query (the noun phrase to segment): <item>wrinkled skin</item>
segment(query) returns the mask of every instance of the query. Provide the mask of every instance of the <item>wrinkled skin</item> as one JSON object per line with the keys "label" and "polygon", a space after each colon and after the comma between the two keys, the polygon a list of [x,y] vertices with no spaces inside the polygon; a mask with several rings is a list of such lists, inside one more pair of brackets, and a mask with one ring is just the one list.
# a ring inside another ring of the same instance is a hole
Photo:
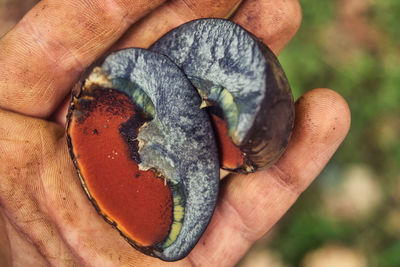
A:
{"label": "wrinkled skin", "polygon": [[[66,108],[71,89],[81,73],[97,58],[109,50],[133,45],[147,47],[164,32],[188,20],[203,16],[227,17],[238,2],[222,0],[217,1],[201,0],[182,1],[142,0],[69,0],[65,1],[43,0],[28,13],[15,28],[0,40],[0,194],[1,220],[0,227],[1,265],[30,266],[165,266],[232,266],[237,263],[252,244],[272,227],[320,172],[345,137],[350,126],[350,114],[347,104],[340,95],[328,89],[314,89],[302,96],[296,103],[295,129],[287,150],[281,159],[269,170],[247,175],[230,175],[223,178],[220,198],[213,218],[207,230],[195,248],[187,258],[175,263],[164,263],[157,259],[146,256],[135,250],[109,225],[98,215],[82,190],[67,149],[64,128]],[[231,19],[243,26],[271,47],[275,53],[281,51],[298,29],[302,14],[297,0],[245,0]]]}

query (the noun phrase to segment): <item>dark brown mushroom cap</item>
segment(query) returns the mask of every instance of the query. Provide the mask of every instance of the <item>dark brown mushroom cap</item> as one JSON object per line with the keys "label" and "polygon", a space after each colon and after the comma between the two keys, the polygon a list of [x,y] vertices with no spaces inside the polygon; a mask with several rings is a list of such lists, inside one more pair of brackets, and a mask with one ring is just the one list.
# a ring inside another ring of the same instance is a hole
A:
{"label": "dark brown mushroom cap", "polygon": [[182,69],[208,105],[217,104],[222,110],[228,127],[228,131],[232,141],[247,157],[248,161],[236,171],[251,171],[255,169],[266,168],[275,162],[283,152],[288,142],[294,122],[294,104],[290,88],[284,73],[278,61],[269,48],[240,26],[228,20],[212,18],[195,20],[184,24],[172,30],[159,39],[150,49],[168,56],[173,61]]}

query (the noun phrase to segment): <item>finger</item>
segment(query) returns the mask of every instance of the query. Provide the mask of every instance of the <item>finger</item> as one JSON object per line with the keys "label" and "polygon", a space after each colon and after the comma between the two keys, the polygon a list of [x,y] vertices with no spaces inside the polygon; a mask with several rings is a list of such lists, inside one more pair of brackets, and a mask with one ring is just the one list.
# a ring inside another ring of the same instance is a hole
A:
{"label": "finger", "polygon": [[66,98],[61,102],[53,113],[49,117],[49,121],[55,122],[56,123],[64,127],[66,124],[67,119],[67,115],[71,100],[71,94],[68,94]]}
{"label": "finger", "polygon": [[60,266],[75,259],[70,250],[63,242],[56,226],[52,221],[47,214],[51,208],[50,204],[44,196],[49,188],[46,187],[44,174],[46,170],[44,158],[54,157],[53,136],[62,136],[63,132],[61,127],[57,128],[43,121],[31,119],[11,112],[0,111],[0,153],[0,176],[1,180],[0,185],[0,201],[4,214],[21,237],[27,239],[35,245],[35,249],[45,258],[47,258],[49,264]]}
{"label": "finger", "polygon": [[296,111],[299,115],[295,122],[295,130],[291,139],[292,139],[287,150],[271,172],[276,176],[280,176],[281,180],[294,192],[299,194],[304,191],[320,172],[332,156],[347,134],[350,127],[350,123],[351,117],[349,108],[346,102],[340,95],[333,91],[328,89],[316,89],[309,92],[299,99],[296,104]]}
{"label": "finger", "polygon": [[9,236],[7,233],[7,228],[6,221],[4,217],[3,213],[0,209],[0,266],[11,266],[12,264],[12,259],[10,247],[10,241]]}
{"label": "finger", "polygon": [[6,262],[4,262],[4,257],[2,258],[3,262],[1,260],[1,266],[48,266],[49,262],[41,255],[36,247],[32,243],[25,239],[21,235],[9,221],[5,216],[4,219],[4,224],[7,239],[6,250],[9,255],[9,260]]}
{"label": "finger", "polygon": [[109,1],[95,0],[91,1],[79,0],[58,1],[54,0],[42,0],[21,20],[13,30],[0,40],[0,108],[6,109],[33,116],[46,117],[50,115],[58,104],[62,101],[83,70],[110,47],[126,30],[131,24],[139,19],[164,0],[119,0]]}
{"label": "finger", "polygon": [[140,21],[131,27],[114,49],[120,49],[128,47],[139,47],[146,48],[148,47],[168,31],[188,21],[199,18],[205,18],[214,17],[227,18],[234,12],[242,1],[243,0],[174,0],[166,2],[156,10],[149,14]]}
{"label": "finger", "polygon": [[232,20],[251,32],[271,48],[271,49],[277,55],[293,37],[297,31],[301,23],[301,8],[297,0],[247,0],[241,5],[239,10],[233,15]]}
{"label": "finger", "polygon": [[[132,248],[117,231],[100,216],[90,202],[82,189],[74,167],[69,155],[63,128],[55,124],[6,111],[0,110],[0,125],[8,125],[0,128],[0,179],[0,203],[5,215],[13,228],[7,229],[9,236],[12,240],[11,247],[12,253],[19,253],[18,248],[24,249],[26,253],[18,255],[18,260],[25,263],[31,255],[38,260],[42,259],[49,263],[45,265],[64,266],[161,266],[161,261],[147,256]],[[20,266],[36,266],[35,263]]]}
{"label": "finger", "polygon": [[[289,208],[319,173],[328,161],[340,144],[349,130],[350,120],[350,114],[346,102],[335,92],[325,89],[317,89],[307,93],[296,102],[296,119],[294,131],[287,150],[283,156],[276,165],[265,171],[247,175],[236,175],[224,180],[218,205],[213,218],[206,232],[195,249],[190,255],[192,261],[203,262],[205,266],[232,266],[238,261],[251,245],[255,241],[268,231]],[[223,265],[217,264],[223,261]]]}

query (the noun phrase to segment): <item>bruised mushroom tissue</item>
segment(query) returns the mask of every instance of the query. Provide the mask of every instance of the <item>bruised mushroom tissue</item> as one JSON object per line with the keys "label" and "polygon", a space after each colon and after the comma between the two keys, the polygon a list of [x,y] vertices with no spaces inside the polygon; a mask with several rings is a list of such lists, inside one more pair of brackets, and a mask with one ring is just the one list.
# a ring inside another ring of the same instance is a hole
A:
{"label": "bruised mushroom tissue", "polygon": [[183,258],[192,250],[209,224],[218,199],[219,167],[238,172],[251,172],[268,167],[276,161],[283,152],[290,137],[294,115],[293,98],[285,76],[276,58],[268,48],[240,26],[223,19],[200,19],[182,25],[172,30],[155,43],[149,50],[134,48],[126,49],[110,54],[101,65],[94,67],[83,84],[79,93],[73,96],[68,114],[67,139],[70,153],[78,173],[83,189],[100,215],[117,229],[130,244],[147,255],[157,257],[165,261],[175,261]]}

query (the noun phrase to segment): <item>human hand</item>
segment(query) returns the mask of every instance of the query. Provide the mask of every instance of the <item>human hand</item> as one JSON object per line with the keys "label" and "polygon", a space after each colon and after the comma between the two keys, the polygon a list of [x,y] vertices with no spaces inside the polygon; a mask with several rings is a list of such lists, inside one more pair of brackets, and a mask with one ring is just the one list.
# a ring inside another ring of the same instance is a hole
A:
{"label": "human hand", "polygon": [[[171,1],[167,2],[144,0],[89,1],[77,0],[61,1],[43,0],[27,14],[15,28],[0,40],[0,178],[0,201],[3,226],[0,230],[8,239],[3,240],[3,255],[16,266],[81,265],[106,266],[110,265],[135,266],[191,265],[218,266],[232,266],[238,261],[252,244],[274,225],[318,174],[342,141],[349,128],[350,117],[347,105],[339,95],[330,90],[320,89],[309,91],[297,101],[295,129],[286,152],[276,165],[265,171],[247,175],[228,175],[222,182],[219,202],[211,223],[196,247],[184,260],[174,263],[164,263],[159,260],[144,255],[134,249],[108,224],[96,212],[82,190],[67,148],[64,128],[65,114],[71,88],[81,74],[94,60],[110,50],[130,46],[147,47],[166,31],[186,21],[200,17],[226,17],[239,1]],[[297,1],[245,0],[231,19],[255,34],[277,53],[287,44],[298,28],[301,19],[300,8]]]}

